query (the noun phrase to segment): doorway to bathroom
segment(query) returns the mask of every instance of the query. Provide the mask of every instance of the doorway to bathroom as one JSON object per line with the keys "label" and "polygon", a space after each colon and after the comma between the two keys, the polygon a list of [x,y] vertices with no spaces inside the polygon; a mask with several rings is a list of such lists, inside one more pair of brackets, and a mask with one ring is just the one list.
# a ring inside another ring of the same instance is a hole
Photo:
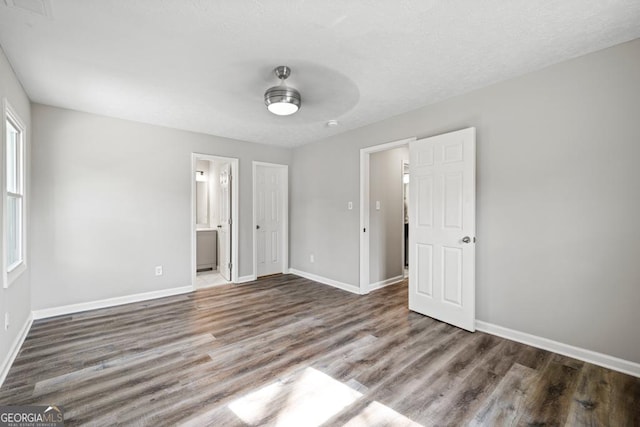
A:
{"label": "doorway to bathroom", "polygon": [[238,277],[237,271],[238,247],[237,243],[238,225],[238,159],[196,153],[192,153],[192,172],[191,176],[192,188],[191,204],[192,208],[191,222],[192,238],[192,284],[195,289],[236,282]]}

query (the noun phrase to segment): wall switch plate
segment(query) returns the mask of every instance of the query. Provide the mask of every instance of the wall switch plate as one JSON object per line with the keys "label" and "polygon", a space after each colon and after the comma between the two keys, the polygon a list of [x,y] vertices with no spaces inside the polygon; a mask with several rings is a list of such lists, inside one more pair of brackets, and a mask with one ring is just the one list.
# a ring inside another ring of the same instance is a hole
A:
{"label": "wall switch plate", "polygon": [[348,204],[348,210],[352,210],[353,208],[353,202],[349,201]]}
{"label": "wall switch plate", "polygon": [[155,269],[155,275],[157,276],[161,276],[163,274],[163,270],[162,266],[156,266]]}
{"label": "wall switch plate", "polygon": [[10,323],[10,316],[9,312],[6,312],[5,315],[5,320],[4,329],[7,330],[9,329]]}
{"label": "wall switch plate", "polygon": [[314,254],[310,254],[310,262],[313,263],[315,262],[315,259]]}
{"label": "wall switch plate", "polygon": [[381,207],[380,201],[376,201],[375,207],[376,205],[376,210],[380,210],[380,205]]}

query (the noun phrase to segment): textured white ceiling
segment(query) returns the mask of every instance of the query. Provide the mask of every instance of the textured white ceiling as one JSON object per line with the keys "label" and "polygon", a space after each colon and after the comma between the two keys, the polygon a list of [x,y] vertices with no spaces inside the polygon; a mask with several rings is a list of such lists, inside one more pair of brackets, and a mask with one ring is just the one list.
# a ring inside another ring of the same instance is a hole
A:
{"label": "textured white ceiling", "polygon": [[[292,147],[327,137],[576,56],[640,37],[640,0],[375,0],[338,0],[320,1],[286,0],[51,0],[52,18],[8,6],[0,1],[0,42],[32,101],[143,122],[257,142]],[[263,105],[263,92],[277,82],[271,71],[276,65],[289,65],[294,70],[288,82],[302,93],[303,108],[294,116],[280,117],[270,114]],[[331,129],[324,124],[331,119],[340,120],[340,126]]]}

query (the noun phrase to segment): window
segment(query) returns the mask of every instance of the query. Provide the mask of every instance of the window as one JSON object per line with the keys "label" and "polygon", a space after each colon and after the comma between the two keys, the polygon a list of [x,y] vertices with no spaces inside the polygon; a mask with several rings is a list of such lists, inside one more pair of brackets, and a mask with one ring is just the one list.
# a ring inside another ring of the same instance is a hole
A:
{"label": "window", "polygon": [[9,284],[25,269],[25,188],[24,184],[25,168],[24,149],[25,131],[21,121],[5,99],[5,136],[4,140],[5,156],[5,175],[4,238],[5,258],[4,262],[6,277],[5,286]]}

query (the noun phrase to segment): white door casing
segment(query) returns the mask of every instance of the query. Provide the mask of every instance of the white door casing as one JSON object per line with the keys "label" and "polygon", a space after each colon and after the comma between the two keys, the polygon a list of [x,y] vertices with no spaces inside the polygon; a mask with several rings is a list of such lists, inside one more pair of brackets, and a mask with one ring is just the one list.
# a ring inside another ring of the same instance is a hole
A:
{"label": "white door casing", "polygon": [[370,211],[369,207],[370,199],[370,155],[373,153],[384,151],[408,145],[411,141],[415,141],[416,137],[412,137],[404,139],[364,148],[360,150],[360,252],[360,280],[359,287],[360,294],[367,294],[370,290],[370,241],[369,237],[370,231]]}
{"label": "white door casing", "polygon": [[[229,260],[232,266],[230,277],[232,282],[237,282],[239,278],[238,259],[239,254],[237,241],[238,231],[239,179],[238,180],[239,162],[237,158],[226,157],[209,154],[192,152],[191,155],[191,228],[192,232],[191,237],[191,282],[194,289],[197,287],[197,234],[198,230],[196,218],[196,181],[194,178],[198,170],[197,165],[198,160],[206,160],[210,162],[214,162],[218,166],[225,163],[229,163],[231,173],[233,177],[231,181],[229,189],[231,224],[229,229],[230,245],[231,250]],[[219,196],[219,191],[210,193],[211,200],[216,202],[212,204],[210,213],[214,211],[219,212],[218,202]],[[212,215],[209,220],[212,227],[216,227],[220,223],[218,217]],[[212,180],[219,180],[219,174],[216,173]],[[218,258],[218,264],[220,264],[220,258]]]}
{"label": "white door casing", "polygon": [[256,276],[262,276],[285,272],[287,262],[283,259],[286,257],[287,221],[287,167],[283,165],[274,165],[255,162],[254,167],[254,204],[255,208],[254,219]]}
{"label": "white door casing", "polygon": [[410,215],[409,284],[409,309],[470,331],[475,331],[475,127],[459,131],[410,142],[410,186],[409,211]]}
{"label": "white door casing", "polygon": [[232,214],[231,209],[232,205],[231,200],[231,196],[232,176],[230,163],[224,163],[220,168],[219,181],[220,179],[220,187],[218,203],[219,210],[218,239],[219,272],[227,281],[231,281],[231,255],[232,251],[231,242],[231,224]]}

